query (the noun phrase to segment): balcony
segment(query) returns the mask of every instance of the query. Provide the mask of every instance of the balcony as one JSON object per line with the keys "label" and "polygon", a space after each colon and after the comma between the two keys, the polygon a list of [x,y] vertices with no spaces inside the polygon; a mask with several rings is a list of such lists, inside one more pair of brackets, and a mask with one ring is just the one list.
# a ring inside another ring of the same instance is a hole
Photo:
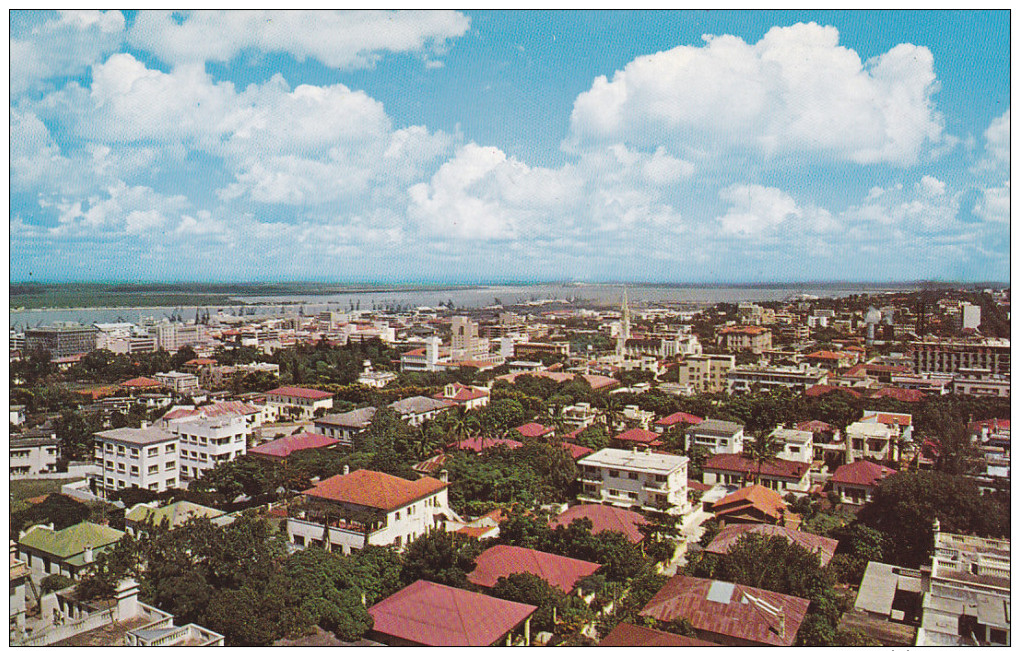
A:
{"label": "balcony", "polygon": [[663,493],[669,493],[670,491],[668,486],[666,482],[645,481],[643,484],[644,489],[648,492]]}

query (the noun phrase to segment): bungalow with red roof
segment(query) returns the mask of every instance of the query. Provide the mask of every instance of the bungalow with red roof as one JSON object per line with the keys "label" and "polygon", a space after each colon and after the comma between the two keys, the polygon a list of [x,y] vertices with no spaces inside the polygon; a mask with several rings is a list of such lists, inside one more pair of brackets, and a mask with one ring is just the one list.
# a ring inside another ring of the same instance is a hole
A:
{"label": "bungalow with red roof", "polygon": [[545,580],[550,585],[568,594],[574,590],[576,583],[582,579],[595,573],[601,568],[599,564],[517,546],[496,545],[486,550],[476,558],[476,568],[467,575],[467,580],[474,585],[490,588],[494,587],[500,578],[508,577],[512,574],[523,573],[531,574]]}
{"label": "bungalow with red roof", "polygon": [[495,598],[484,594],[420,580],[368,608],[368,613],[373,617],[373,627],[368,637],[388,646],[426,646],[463,647],[522,644],[526,646],[530,645],[530,620],[537,607]]}
{"label": "bungalow with red roof", "polygon": [[434,399],[442,401],[454,407],[463,407],[467,410],[483,407],[489,404],[490,394],[488,390],[483,388],[467,386],[457,383],[450,383],[445,386],[443,391],[432,396]]}
{"label": "bungalow with red roof", "polygon": [[596,534],[606,531],[616,531],[622,533],[632,544],[638,544],[645,538],[638,527],[648,523],[647,519],[639,513],[625,509],[598,504],[583,504],[570,508],[549,520],[550,528],[569,525],[573,521],[585,518],[592,523],[592,533]]}
{"label": "bungalow with red roof", "polygon": [[714,502],[708,509],[714,513],[717,520],[724,524],[777,524],[784,526],[799,523],[799,518],[788,511],[788,507],[780,494],[770,489],[755,484],[741,489]]}
{"label": "bungalow with red roof", "polygon": [[659,447],[663,444],[659,440],[660,434],[643,429],[637,428],[633,428],[614,436],[613,440],[618,447],[627,449],[644,448],[649,447],[654,448]]}
{"label": "bungalow with red roof", "polygon": [[676,412],[653,422],[653,431],[663,434],[672,428],[677,426],[694,425],[701,423],[704,419],[689,413],[683,412]]}
{"label": "bungalow with red roof", "polygon": [[326,449],[338,445],[339,441],[335,439],[310,432],[303,431],[298,433],[271,441],[249,449],[247,454],[261,459],[285,463],[290,455],[300,450],[313,449]]}
{"label": "bungalow with red roof", "polygon": [[348,473],[346,466],[344,474],[334,476],[303,492],[300,500],[288,508],[287,532],[290,543],[295,547],[323,546],[328,550],[342,550],[345,554],[368,545],[384,546],[393,544],[400,548],[416,538],[442,526],[446,519],[460,519],[448,507],[446,472],[442,470],[439,480],[429,477],[411,481],[383,473],[361,469]]}
{"label": "bungalow with red roof", "polygon": [[679,575],[671,578],[638,614],[643,617],[652,617],[664,623],[686,618],[698,634],[697,638],[729,646],[793,646],[810,604],[810,600],[761,589],[709,579]]}
{"label": "bungalow with red roof", "polygon": [[851,504],[862,505],[872,500],[873,493],[879,484],[887,477],[896,473],[893,469],[865,460],[860,460],[841,466],[836,469],[831,478],[832,489],[839,495],[841,502]]}
{"label": "bungalow with red roof", "polygon": [[120,386],[128,389],[133,393],[137,391],[151,391],[155,389],[163,389],[165,385],[154,379],[146,377],[137,377],[120,383]]}
{"label": "bungalow with red roof", "polygon": [[333,405],[333,394],[315,389],[291,386],[285,386],[265,392],[267,411],[277,419],[294,416],[300,419],[312,419],[318,409],[329,410]]}
{"label": "bungalow with red roof", "polygon": [[706,646],[718,646],[711,642],[627,623],[620,623],[605,637],[601,640],[597,646],[604,647],[621,647],[625,648],[638,646],[661,647]]}
{"label": "bungalow with red roof", "polygon": [[922,401],[925,396],[924,392],[917,389],[913,389],[897,387],[883,387],[872,393],[868,399],[875,400],[885,398],[889,398],[901,402],[916,403]]}
{"label": "bungalow with red roof", "polygon": [[780,459],[767,460],[759,466],[757,462],[742,454],[718,454],[706,460],[703,464],[703,481],[712,485],[721,483],[729,485],[745,486],[753,480],[758,484],[778,491],[783,494],[806,494],[810,489],[810,463]]}
{"label": "bungalow with red roof", "polygon": [[515,449],[523,446],[522,442],[511,439],[488,437],[468,437],[462,441],[451,443],[447,447],[451,449],[455,449],[463,451],[471,451],[476,453],[480,453],[486,450],[498,447],[504,447],[508,449]]}
{"label": "bungalow with red roof", "polygon": [[523,436],[527,438],[545,438],[551,436],[555,433],[555,428],[535,422],[531,422],[515,428],[514,429]]}
{"label": "bungalow with red roof", "polygon": [[557,445],[566,450],[575,462],[595,452],[593,449],[567,441],[558,441]]}
{"label": "bungalow with red roof", "polygon": [[841,393],[851,398],[860,399],[863,395],[858,391],[844,386],[834,385],[818,385],[807,388],[804,392],[805,397],[822,397],[834,393]]}
{"label": "bungalow with red roof", "polygon": [[760,524],[731,524],[721,529],[704,551],[711,554],[726,555],[742,536],[756,534],[769,537],[777,536],[787,539],[790,543],[798,545],[813,554],[818,553],[821,566],[826,566],[831,560],[838,545],[837,540],[796,530],[786,527],[762,523]]}

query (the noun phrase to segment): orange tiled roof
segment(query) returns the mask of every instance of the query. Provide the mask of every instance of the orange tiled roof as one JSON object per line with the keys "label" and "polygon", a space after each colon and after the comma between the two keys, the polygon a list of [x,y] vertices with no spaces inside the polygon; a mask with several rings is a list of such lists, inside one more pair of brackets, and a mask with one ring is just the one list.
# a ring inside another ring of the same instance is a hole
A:
{"label": "orange tiled roof", "polygon": [[416,501],[446,488],[449,484],[427,477],[411,481],[374,471],[360,469],[345,475],[336,475],[321,482],[312,489],[306,490],[303,494],[313,497],[353,504],[389,511],[409,503]]}

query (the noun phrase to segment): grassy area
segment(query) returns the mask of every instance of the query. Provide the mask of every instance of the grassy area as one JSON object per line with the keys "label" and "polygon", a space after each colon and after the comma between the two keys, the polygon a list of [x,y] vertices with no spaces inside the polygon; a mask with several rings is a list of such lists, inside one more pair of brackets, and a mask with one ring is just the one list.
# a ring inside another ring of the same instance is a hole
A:
{"label": "grassy area", "polygon": [[62,485],[76,481],[75,479],[29,479],[25,480],[10,480],[11,495],[16,500],[23,500],[54,492],[59,492]]}

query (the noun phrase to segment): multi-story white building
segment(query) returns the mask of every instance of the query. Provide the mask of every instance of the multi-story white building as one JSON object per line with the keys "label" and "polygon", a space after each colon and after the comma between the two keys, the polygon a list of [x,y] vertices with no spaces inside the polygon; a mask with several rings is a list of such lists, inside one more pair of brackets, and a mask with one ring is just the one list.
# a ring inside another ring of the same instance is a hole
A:
{"label": "multi-story white building", "polygon": [[582,490],[578,497],[581,501],[606,503],[623,508],[637,507],[647,510],[656,510],[681,515],[687,513],[690,509],[687,493],[689,458],[675,455],[659,454],[648,451],[634,451],[605,448],[578,461]]}
{"label": "multi-story white building", "polygon": [[678,362],[678,383],[682,386],[688,386],[697,392],[720,392],[727,388],[726,376],[735,366],[735,357],[731,355],[700,354],[687,356]]}
{"label": "multi-story white building", "polygon": [[170,420],[166,426],[168,430],[178,436],[179,450],[179,469],[181,482],[185,482],[200,478],[205,472],[219,463],[231,460],[245,454],[250,431],[244,415],[229,415],[209,417],[203,413]]}
{"label": "multi-story white building", "polygon": [[276,419],[294,416],[300,419],[312,419],[318,409],[330,410],[333,405],[333,394],[319,390],[289,386],[265,392],[267,411]]}
{"label": "multi-story white building", "polygon": [[573,430],[584,428],[594,423],[599,414],[598,410],[592,407],[590,403],[584,402],[579,402],[577,404],[565,407],[561,411],[561,419],[567,427]]}
{"label": "multi-story white building", "polygon": [[912,437],[912,418],[911,414],[865,411],[861,419],[846,428],[847,454],[847,464],[860,459],[871,459],[879,461],[898,461],[900,454],[899,440],[910,441]]}
{"label": "multi-story white building", "polygon": [[59,442],[54,434],[50,437],[28,436],[10,437],[9,456],[9,467],[11,479],[17,476],[56,472],[56,466],[59,455]]}
{"label": "multi-story white building", "polygon": [[206,339],[204,325],[188,325],[177,322],[163,321],[152,328],[152,332],[155,336],[158,347],[169,352],[174,352],[185,346],[193,346],[203,343]]}
{"label": "multi-story white building", "polygon": [[811,463],[814,459],[813,432],[777,427],[772,433],[773,437],[784,447],[778,453],[776,458],[792,461]]}
{"label": "multi-story white building", "polygon": [[345,466],[343,474],[326,479],[311,489],[304,491],[300,500],[288,508],[287,530],[289,542],[296,548],[319,546],[346,554],[369,545],[385,546],[393,544],[400,548],[435,529],[444,527],[447,520],[461,521],[448,507],[446,472],[441,473],[440,480],[425,477],[412,481],[369,470],[348,471]]}
{"label": "multi-story white building", "polygon": [[163,373],[157,373],[152,377],[161,384],[177,393],[189,393],[194,391],[198,391],[200,387],[199,378],[192,374],[175,371],[171,371]]}
{"label": "multi-story white building", "polygon": [[744,326],[742,327],[729,327],[721,329],[718,334],[718,345],[730,351],[746,351],[759,354],[772,347],[772,338],[771,333],[768,329],[756,326]]}
{"label": "multi-story white building", "polygon": [[144,426],[140,428],[122,428],[94,433],[95,446],[94,457],[98,470],[91,476],[93,492],[101,497],[115,491],[130,487],[136,487],[161,492],[178,485],[178,435],[159,427]]}
{"label": "multi-story white building", "polygon": [[755,385],[765,391],[776,388],[786,388],[796,391],[804,391],[809,388],[821,384],[825,384],[828,376],[828,371],[805,364],[795,367],[745,366],[736,367],[727,374],[727,389],[728,393],[743,392],[750,392]]}
{"label": "multi-story white building", "polygon": [[909,355],[913,357],[915,371],[920,373],[929,372],[940,372],[953,373],[962,368],[979,368],[986,369],[993,374],[1010,374],[1010,341],[1006,339],[988,339],[976,341],[961,340],[937,339],[914,342],[909,346]]}
{"label": "multi-story white building", "polygon": [[993,374],[990,370],[974,368],[962,368],[957,369],[952,381],[953,393],[960,395],[985,396],[1010,398],[1010,374]]}
{"label": "multi-story white building", "polygon": [[710,454],[740,454],[743,450],[744,429],[742,425],[728,421],[709,419],[692,426],[686,432],[687,441],[686,445],[688,452],[695,446],[703,446],[708,448]]}
{"label": "multi-story white building", "polygon": [[425,347],[408,351],[400,356],[400,373],[432,373],[446,369],[445,363],[450,361],[450,353],[442,354],[439,348],[439,337],[429,337],[425,342]]}
{"label": "multi-story white building", "polygon": [[935,548],[930,567],[922,566],[923,611],[921,625],[917,635],[916,646],[1009,646],[1011,641],[1010,630],[1010,541],[983,538],[941,532],[937,519],[934,525]]}

